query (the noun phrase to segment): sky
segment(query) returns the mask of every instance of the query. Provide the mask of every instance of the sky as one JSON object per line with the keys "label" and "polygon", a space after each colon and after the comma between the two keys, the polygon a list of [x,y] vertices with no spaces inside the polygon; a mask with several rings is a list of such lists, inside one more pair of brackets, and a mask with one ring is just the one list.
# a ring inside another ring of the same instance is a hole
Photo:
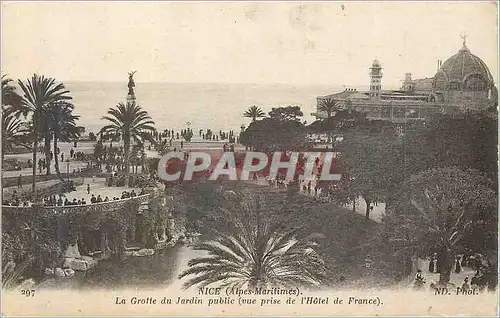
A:
{"label": "sky", "polygon": [[414,78],[431,77],[436,73],[438,59],[444,60],[457,52],[462,45],[461,33],[467,33],[467,47],[488,65],[498,87],[498,59],[497,8],[495,2],[269,2],[72,2],[14,2],[2,1],[2,72],[12,78],[26,78],[36,72],[64,81],[126,81],[128,71],[137,70],[136,82],[253,83],[265,84],[284,83],[299,85],[368,85],[368,69],[374,58],[380,60],[384,69],[383,85],[399,86],[405,72],[411,72]]}

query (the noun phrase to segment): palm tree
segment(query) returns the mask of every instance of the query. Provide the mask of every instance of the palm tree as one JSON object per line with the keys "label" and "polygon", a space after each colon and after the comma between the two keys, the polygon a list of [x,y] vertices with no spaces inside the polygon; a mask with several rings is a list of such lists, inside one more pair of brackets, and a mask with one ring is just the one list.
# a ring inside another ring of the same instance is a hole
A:
{"label": "palm tree", "polygon": [[[53,133],[51,125],[52,124],[51,115],[51,107],[53,106],[48,106],[46,110],[41,114],[43,114],[40,118],[40,123],[38,129],[40,135],[40,139],[44,139],[44,148],[43,146],[45,156],[46,166],[46,175],[50,175],[51,173],[50,169],[52,160],[51,155],[51,142],[53,137]],[[57,152],[53,152],[54,158],[57,157]]]}
{"label": "palm tree", "polygon": [[[51,117],[52,134],[54,139],[53,150],[54,154],[57,154],[57,146],[58,141],[65,142],[70,142],[79,138],[83,127],[76,126],[76,121],[81,116],[71,114],[74,109],[74,105],[67,102],[61,102],[54,105],[50,111]],[[55,163],[55,167],[56,173],[60,180],[64,182],[64,180],[60,172],[58,156],[54,155]]]}
{"label": "palm tree", "polygon": [[340,110],[341,106],[340,102],[332,98],[329,98],[325,99],[320,99],[318,107],[318,111],[325,112],[327,115],[327,119],[331,118],[333,113],[339,110]]}
{"label": "palm tree", "polygon": [[161,141],[155,142],[154,146],[159,155],[162,156],[169,152],[170,150],[170,141],[167,139],[162,139]]}
{"label": "palm tree", "polygon": [[237,217],[229,212],[224,219],[229,220],[234,226],[234,230],[229,235],[213,230],[216,237],[213,241],[197,244],[193,249],[208,252],[208,257],[201,257],[190,260],[188,264],[189,268],[179,275],[179,279],[188,276],[195,276],[186,281],[182,287],[187,288],[197,285],[203,287],[215,283],[219,286],[243,287],[256,288],[302,286],[317,286],[325,282],[325,273],[326,269],[323,261],[315,249],[317,244],[314,239],[314,235],[310,235],[304,238],[296,238],[298,229],[283,231],[281,221],[274,224],[265,221],[257,211],[256,217]]}
{"label": "palm tree", "polygon": [[2,81],[2,134],[2,162],[4,158],[5,152],[12,150],[13,146],[18,144],[22,144],[23,135],[26,133],[24,123],[20,118],[20,113],[21,97],[17,94],[15,86],[11,85],[12,80],[3,75],[1,79]]}
{"label": "palm tree", "polygon": [[43,122],[49,108],[54,104],[62,101],[66,101],[72,99],[72,97],[68,95],[69,92],[62,83],[57,84],[54,78],[46,78],[46,76],[34,74],[31,79],[27,79],[24,84],[20,79],[18,83],[24,94],[21,102],[22,106],[21,110],[25,117],[29,114],[32,114],[31,120],[33,131],[33,145],[32,149],[33,157],[32,188],[32,194],[36,199],[36,164],[38,143],[41,132],[39,130]]}
{"label": "palm tree", "polygon": [[[327,126],[330,130],[334,127],[329,126],[332,124],[331,119],[334,112],[338,112],[341,109],[340,102],[332,98],[328,98],[326,99],[320,99],[318,107],[318,111],[324,112],[327,114],[326,123],[327,121]],[[330,134],[329,138],[331,139],[332,145],[333,146],[334,146],[335,136],[330,131]]]}
{"label": "palm tree", "polygon": [[257,118],[265,117],[265,114],[260,107],[256,106],[251,106],[243,115],[244,117],[253,119],[252,120],[252,122],[254,122],[258,119]]}
{"label": "palm tree", "polygon": [[107,111],[109,116],[105,116],[102,118],[112,123],[101,128],[100,134],[106,136],[120,137],[123,139],[124,147],[124,161],[126,174],[129,174],[129,159],[131,140],[133,140],[139,144],[143,144],[145,140],[150,140],[150,137],[155,128],[153,127],[154,123],[148,113],[134,102],[125,104],[119,103],[115,108],[111,108]]}
{"label": "palm tree", "polygon": [[27,147],[27,139],[26,137],[29,132],[26,126],[26,123],[21,120],[18,113],[14,109],[10,107],[2,108],[2,162],[6,151],[11,151],[15,145],[21,145]]}

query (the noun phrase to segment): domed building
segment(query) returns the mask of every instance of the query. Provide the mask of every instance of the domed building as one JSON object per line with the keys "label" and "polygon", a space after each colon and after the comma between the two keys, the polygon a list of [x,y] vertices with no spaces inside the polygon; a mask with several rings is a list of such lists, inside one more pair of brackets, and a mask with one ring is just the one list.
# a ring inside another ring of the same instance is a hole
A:
{"label": "domed building", "polygon": [[493,78],[486,64],[469,50],[464,39],[463,45],[456,54],[447,59],[440,67],[433,79],[433,88],[437,101],[448,103],[468,104],[472,107],[491,106],[491,102],[497,99],[496,95],[496,90]]}
{"label": "domed building", "polygon": [[438,60],[438,68],[436,74],[432,77],[420,79],[412,79],[411,73],[406,73],[402,82],[402,87],[398,90],[382,90],[382,65],[379,60],[374,60],[369,70],[370,84],[368,91],[358,91],[354,89],[345,89],[344,91],[324,96],[317,97],[317,110],[314,114],[318,120],[327,116],[322,105],[329,104],[337,105],[344,109],[351,109],[367,113],[368,119],[389,120],[398,123],[402,123],[412,120],[422,120],[436,113],[451,113],[463,111],[469,109],[485,109],[498,105],[498,93],[492,76],[487,66],[482,59],[471,53],[465,42],[465,36],[463,36],[463,44],[457,53],[447,59],[444,63]]}

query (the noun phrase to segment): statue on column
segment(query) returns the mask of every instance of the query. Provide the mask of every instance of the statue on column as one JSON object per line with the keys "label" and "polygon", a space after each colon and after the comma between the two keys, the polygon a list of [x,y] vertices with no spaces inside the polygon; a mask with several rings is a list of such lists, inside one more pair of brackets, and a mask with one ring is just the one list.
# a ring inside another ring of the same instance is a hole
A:
{"label": "statue on column", "polygon": [[134,91],[135,83],[133,78],[134,74],[138,71],[134,71],[129,73],[128,72],[129,77],[128,86],[128,95],[132,97],[136,96],[135,95]]}

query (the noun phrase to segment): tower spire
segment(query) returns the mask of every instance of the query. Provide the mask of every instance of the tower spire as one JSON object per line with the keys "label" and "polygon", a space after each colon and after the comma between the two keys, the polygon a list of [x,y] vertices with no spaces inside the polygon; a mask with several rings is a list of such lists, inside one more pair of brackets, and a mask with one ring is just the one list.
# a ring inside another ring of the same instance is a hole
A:
{"label": "tower spire", "polygon": [[377,59],[375,59],[372,64],[370,68],[370,98],[376,98],[376,99],[380,98],[381,90],[382,68],[381,64],[380,63]]}

